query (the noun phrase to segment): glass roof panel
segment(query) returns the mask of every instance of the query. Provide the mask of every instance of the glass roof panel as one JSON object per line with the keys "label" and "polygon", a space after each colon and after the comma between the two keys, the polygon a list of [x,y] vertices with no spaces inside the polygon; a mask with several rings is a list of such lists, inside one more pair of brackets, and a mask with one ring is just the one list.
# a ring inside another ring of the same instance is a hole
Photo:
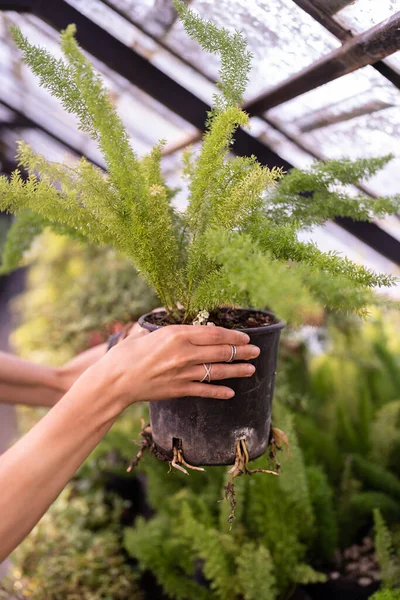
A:
{"label": "glass roof panel", "polygon": [[299,141],[309,147],[321,158],[361,157],[378,156],[393,153],[396,158],[378,175],[368,183],[369,190],[377,194],[391,194],[400,192],[400,147],[398,142],[400,135],[400,95],[398,89],[371,67],[365,68],[322,86],[269,111],[267,115],[270,120]]}
{"label": "glass roof panel", "polygon": [[[400,0],[356,0],[341,10],[334,16],[335,20],[346,28],[351,30],[355,34],[361,33],[371,28],[381,22],[393,16],[396,12],[400,11]],[[400,50],[383,61],[400,73]]]}
{"label": "glass roof panel", "polygon": [[[95,143],[84,133],[78,131],[75,117],[64,111],[59,101],[55,99],[45,90],[39,86],[36,78],[22,62],[20,54],[10,39],[9,28],[10,24],[17,24],[32,42],[46,47],[59,57],[60,53],[57,43],[58,33],[38,19],[10,13],[0,13],[0,54],[0,102],[26,116],[60,140],[64,140],[76,149],[79,154],[83,153],[96,162],[104,164]],[[145,154],[161,138],[166,138],[172,143],[176,143],[189,134],[194,133],[195,129],[181,118],[99,62],[94,60],[96,68],[100,71],[131,137],[132,145],[139,154]]]}
{"label": "glass roof panel", "polygon": [[74,7],[93,21],[105,29],[112,35],[126,45],[134,48],[148,57],[159,48],[158,43],[148,36],[144,34],[128,20],[100,0],[67,0],[68,4]]}
{"label": "glass roof panel", "polygon": [[352,3],[342,9],[334,16],[335,20],[347,28],[350,28],[353,32],[358,33],[365,31],[371,28],[375,25],[394,15],[400,8],[400,0],[354,0]]}
{"label": "glass roof panel", "polygon": [[[155,23],[159,23],[164,13],[159,10],[152,12],[152,2],[143,2],[143,6],[139,7],[134,3],[123,1],[113,1],[107,2],[100,0],[66,0],[69,4],[87,16],[123,43],[134,50],[176,81],[210,104],[216,89],[214,83],[209,81],[186,62],[184,57],[175,55],[171,50],[167,50],[153,38]],[[166,0],[167,8],[171,10],[171,0]],[[161,31],[156,30],[156,35],[161,35]],[[150,35],[142,31],[149,31]],[[135,21],[134,25],[131,20]],[[114,6],[115,10],[110,6]]]}
{"label": "glass roof panel", "polygon": [[[254,55],[251,75],[246,97],[248,99],[271,87],[319,58],[340,45],[337,39],[305,12],[290,0],[249,0],[245,3],[241,0],[192,0],[191,7],[218,25],[223,26],[232,31],[239,27],[248,39],[250,49]],[[204,53],[186,34],[181,23],[176,21],[168,35],[162,41],[212,79],[217,78],[219,59],[215,56]]]}
{"label": "glass roof panel", "polygon": [[104,0],[105,4],[112,6],[129,19],[140,25],[146,31],[158,37],[162,37],[168,30],[174,22],[176,18],[176,13],[170,0]]}

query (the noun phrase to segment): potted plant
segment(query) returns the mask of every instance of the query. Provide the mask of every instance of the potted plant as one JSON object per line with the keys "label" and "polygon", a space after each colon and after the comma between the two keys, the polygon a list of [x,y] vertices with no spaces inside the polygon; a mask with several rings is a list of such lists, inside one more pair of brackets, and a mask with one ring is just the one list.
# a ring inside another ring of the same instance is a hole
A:
{"label": "potted plant", "polygon": [[[186,461],[196,465],[236,464],[236,471],[247,470],[247,462],[263,453],[269,443],[271,407],[279,337],[285,319],[296,325],[318,306],[364,314],[368,305],[376,300],[371,287],[393,285],[393,277],[377,274],[333,253],[322,253],[314,244],[298,241],[297,231],[338,215],[364,219],[398,211],[400,198],[347,197],[341,186],[375,174],[391,157],[364,160],[318,163],[305,172],[295,169],[283,177],[282,171],[261,165],[254,156],[230,157],[235,129],[249,125],[249,116],[240,108],[252,59],[241,32],[230,33],[197,16],[180,0],[173,1],[188,34],[199,42],[204,50],[221,55],[220,80],[199,153],[189,148],[183,153],[183,172],[190,186],[187,211],[177,212],[172,203],[173,194],[164,181],[161,169],[163,142],[157,144],[149,155],[140,159],[130,145],[128,136],[98,75],[77,44],[72,24],[61,35],[61,47],[66,60],[54,58],[46,49],[32,46],[17,28],[12,34],[26,61],[41,83],[79,120],[79,127],[97,141],[107,165],[106,175],[83,158],[74,166],[50,162],[23,143],[18,146],[18,164],[29,172],[25,180],[18,171],[0,181],[0,209],[18,214],[5,247],[3,270],[15,267],[32,239],[45,227],[78,239],[100,245],[110,245],[130,259],[161,300],[165,311],[141,317],[141,324],[149,329],[179,323],[213,324],[244,329],[262,351],[256,362],[257,372],[252,379],[228,382],[237,391],[234,400],[224,403],[207,399],[177,400],[151,405],[152,440],[161,455],[175,464]],[[280,318],[263,308],[271,307]]]}

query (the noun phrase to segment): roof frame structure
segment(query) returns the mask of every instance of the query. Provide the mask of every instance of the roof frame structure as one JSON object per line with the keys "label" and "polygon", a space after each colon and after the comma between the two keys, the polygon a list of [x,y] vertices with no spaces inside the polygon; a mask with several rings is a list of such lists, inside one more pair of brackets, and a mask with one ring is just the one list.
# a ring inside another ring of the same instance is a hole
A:
{"label": "roof frame structure", "polygon": [[[329,10],[329,1],[325,4],[325,0],[293,0],[295,3],[340,40],[340,41],[345,42],[354,37],[352,31],[344,27],[333,18],[333,14],[351,2],[351,0],[343,0],[342,4],[339,9],[333,12]],[[383,76],[400,89],[400,74],[389,65],[380,60],[370,65],[375,69]]]}
{"label": "roof frame structure", "polygon": [[2,121],[0,124],[0,128],[15,129],[19,128],[22,129],[35,129],[42,132],[56,142],[60,144],[75,155],[82,156],[99,168],[103,169],[102,166],[91,158],[87,156],[77,147],[67,142],[62,138],[57,135],[50,129],[35,121],[28,117],[18,109],[11,105],[0,97],[0,105],[6,108],[14,113],[14,117],[8,122]]}
{"label": "roof frame structure", "polygon": [[361,34],[350,38],[338,48],[287,79],[267,92],[260,95],[245,105],[245,110],[252,114],[259,114],[334,80],[368,65],[371,65],[392,54],[400,49],[400,11],[391,17]]}
{"label": "roof frame structure", "polygon": [[[133,49],[128,47],[63,0],[52,0],[52,2],[43,2],[39,0],[0,0],[0,10],[12,10],[20,12],[30,12],[45,21],[57,30],[64,29],[69,23],[74,22],[78,30],[77,39],[84,49],[139,88],[151,96],[200,130],[204,131],[206,114],[210,107],[195,95],[161,71]],[[376,225],[368,222],[356,223],[349,219],[338,219],[336,223],[366,243],[372,248],[393,262],[400,265],[400,242]],[[239,155],[247,155],[254,154],[260,162],[271,167],[278,166],[288,170],[293,166],[262,142],[240,128],[235,137],[234,151]]]}

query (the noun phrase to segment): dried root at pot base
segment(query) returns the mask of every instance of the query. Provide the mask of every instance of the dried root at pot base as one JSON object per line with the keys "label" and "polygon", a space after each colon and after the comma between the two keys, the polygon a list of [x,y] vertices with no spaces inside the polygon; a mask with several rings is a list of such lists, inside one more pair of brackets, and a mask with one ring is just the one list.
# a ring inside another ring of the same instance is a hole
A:
{"label": "dried root at pot base", "polygon": [[198,471],[205,471],[204,468],[191,465],[185,461],[183,456],[182,441],[178,439],[174,439],[173,444],[173,458],[171,461],[168,455],[164,452],[154,443],[152,435],[152,429],[149,423],[147,426],[143,418],[141,420],[142,427],[140,434],[143,439],[140,444],[140,449],[127,468],[127,472],[131,472],[136,467],[143,455],[146,449],[147,449],[160,460],[169,462],[169,473],[174,468],[189,476],[189,474],[185,468]]}
{"label": "dried root at pot base", "polygon": [[[237,440],[236,444],[235,463],[228,472],[230,476],[228,483],[224,488],[224,497],[220,501],[226,500],[230,503],[231,509],[228,519],[231,530],[235,514],[236,501],[235,494],[234,479],[243,475],[252,475],[256,473],[264,473],[279,476],[280,464],[277,459],[277,451],[282,449],[284,445],[288,454],[289,452],[289,443],[287,435],[279,429],[272,427],[270,432],[269,447],[269,457],[274,461],[276,470],[263,469],[259,468],[255,469],[250,469],[248,465],[250,460],[245,439]],[[187,469],[205,472],[204,468],[191,465],[184,460],[183,453],[182,440],[178,439],[173,439],[173,456],[172,460],[161,450],[156,445],[153,440],[152,431],[150,424],[146,425],[144,419],[142,419],[142,428],[140,433],[143,439],[137,454],[131,462],[127,470],[129,473],[137,465],[147,448],[153,454],[160,460],[169,462],[169,474],[174,468],[189,476]]]}
{"label": "dried root at pot base", "polygon": [[228,519],[228,523],[230,524],[230,529],[232,528],[232,524],[235,517],[236,498],[235,497],[235,488],[233,482],[234,478],[244,475],[251,475],[255,473],[267,473],[275,476],[279,476],[278,472],[272,470],[262,469],[249,469],[248,465],[249,461],[249,456],[245,440],[241,439],[236,441],[236,457],[234,465],[227,473],[231,476],[227,484],[224,488],[225,492],[224,497],[230,503],[231,509]]}
{"label": "dried root at pot base", "polygon": [[178,439],[173,439],[173,459],[170,463],[169,473],[171,472],[173,467],[179,470],[188,475],[190,474],[186,470],[182,465],[192,470],[201,471],[205,472],[205,469],[201,467],[198,467],[191,465],[184,460],[183,453],[182,444],[182,440]]}
{"label": "dried root at pot base", "polygon": [[281,450],[284,445],[288,454],[290,453],[289,445],[289,441],[286,433],[281,430],[277,428],[271,427],[270,433],[269,444],[269,455],[270,459],[274,461],[276,470],[280,471],[279,470],[281,466],[277,459],[277,450]]}

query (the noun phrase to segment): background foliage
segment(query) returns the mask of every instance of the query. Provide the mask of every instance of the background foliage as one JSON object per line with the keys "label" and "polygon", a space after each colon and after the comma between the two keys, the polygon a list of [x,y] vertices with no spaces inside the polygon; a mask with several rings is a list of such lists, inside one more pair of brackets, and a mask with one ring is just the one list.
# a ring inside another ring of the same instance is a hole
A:
{"label": "background foliage", "polygon": [[[310,353],[306,332],[287,332],[282,342],[273,423],[288,432],[291,444],[290,457],[281,452],[282,474],[279,479],[263,474],[238,479],[236,519],[231,533],[227,521],[229,505],[220,501],[226,477],[226,469],[212,469],[186,477],[178,473],[168,474],[166,465],[146,456],[137,473],[146,483],[144,511],[135,496],[130,517],[120,520],[116,512],[107,513],[111,530],[117,533],[119,553],[128,552],[134,562],[128,567],[136,580],[151,572],[167,595],[173,598],[231,598],[240,597],[272,600],[288,593],[297,583],[317,580],[333,559],[336,549],[353,543],[368,532],[373,524],[373,509],[377,507],[397,538],[400,508],[398,460],[399,428],[398,411],[400,388],[397,376],[400,353],[398,338],[392,334],[400,326],[397,316],[377,312],[367,323],[329,316],[327,325],[308,329],[317,340],[317,352]],[[100,332],[104,324],[102,302],[109,309],[107,293],[103,299],[102,284],[115,262],[102,260],[101,251],[107,256],[108,250],[96,250],[98,262],[102,267],[102,277],[78,277],[77,272],[86,274],[94,263],[86,248],[53,236],[45,236],[46,254],[37,248],[26,293],[17,303],[21,325],[13,336],[25,357],[60,360],[74,352],[82,343],[82,337],[75,332],[65,336],[60,328],[55,338],[38,335],[43,331],[51,331],[54,315],[63,306],[63,322],[70,323],[75,317],[75,305],[67,300],[75,281],[80,281],[79,294],[96,296],[96,302],[90,303],[84,317]],[[125,473],[125,467],[138,447],[131,442],[139,437],[140,416],[147,417],[144,407],[137,407],[122,416],[80,471],[81,484],[74,491],[80,501],[91,506],[103,503],[105,497],[95,490],[103,489],[111,473],[126,490],[136,490],[134,477]],[[33,538],[26,541],[15,558],[18,578],[27,585],[46,576],[48,585],[58,585],[57,571],[40,571],[37,577],[23,565],[35,560]],[[84,522],[69,539],[71,554],[62,558],[65,580],[71,570],[84,591],[90,584],[90,575],[83,562],[77,563],[73,555],[81,544],[80,534],[89,527]],[[62,510],[56,507],[43,524],[41,536],[44,545],[60,534],[61,524],[52,524]],[[126,289],[113,288],[116,306],[121,306]],[[56,294],[52,291],[54,276],[63,283]],[[267,457],[261,457],[257,466],[267,467]],[[33,305],[30,299],[34,290],[40,290]],[[101,565],[106,570],[108,557],[103,556]],[[95,540],[88,535],[88,545],[95,547]],[[386,583],[383,594],[392,593]]]}

